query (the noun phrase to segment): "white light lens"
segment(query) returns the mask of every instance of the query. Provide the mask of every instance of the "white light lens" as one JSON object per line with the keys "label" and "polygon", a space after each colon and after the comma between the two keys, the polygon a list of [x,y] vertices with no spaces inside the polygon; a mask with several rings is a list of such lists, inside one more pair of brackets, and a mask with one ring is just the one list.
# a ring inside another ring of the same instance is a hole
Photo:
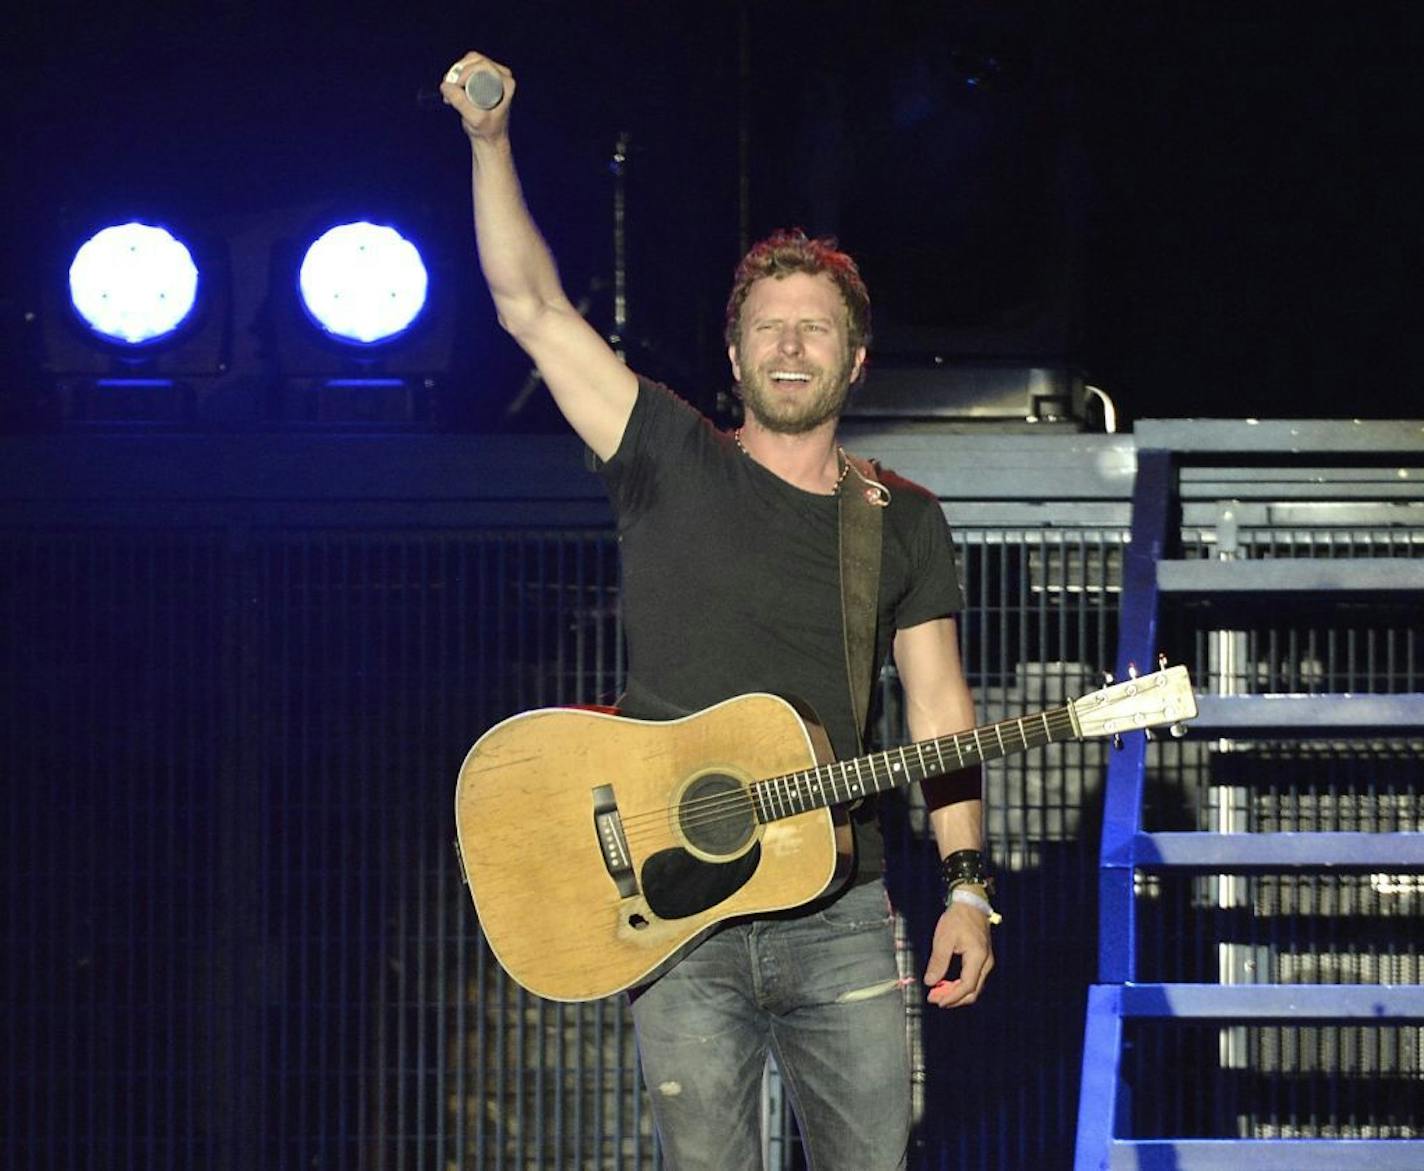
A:
{"label": "white light lens", "polygon": [[413,323],[427,302],[428,273],[415,246],[392,228],[358,221],[329,229],[310,246],[299,269],[299,287],[306,309],[326,331],[342,339],[364,343],[382,342],[401,333]]}
{"label": "white light lens", "polygon": [[70,297],[75,310],[96,333],[112,340],[130,344],[150,342],[174,332],[192,312],[197,296],[198,272],[189,249],[165,229],[134,222],[107,227],[89,239],[77,252],[69,270]]}

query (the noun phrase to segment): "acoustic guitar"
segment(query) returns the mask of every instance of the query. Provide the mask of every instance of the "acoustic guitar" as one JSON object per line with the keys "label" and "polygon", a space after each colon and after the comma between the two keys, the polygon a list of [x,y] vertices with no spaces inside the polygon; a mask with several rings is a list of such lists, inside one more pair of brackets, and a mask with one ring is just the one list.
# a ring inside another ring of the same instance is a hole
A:
{"label": "acoustic guitar", "polygon": [[770,693],[744,695],[675,721],[651,722],[576,707],[534,710],[505,720],[478,738],[461,767],[455,801],[459,854],[485,939],[510,977],[529,991],[553,1000],[582,1001],[607,996],[647,981],[671,964],[713,926],[732,917],[796,908],[831,890],[845,875],[852,844],[844,807],[879,792],[1054,742],[1111,736],[1191,720],[1197,709],[1186,667],[1176,666],[1103,687],[1065,706],[843,761],[832,761],[827,738],[810,713]]}

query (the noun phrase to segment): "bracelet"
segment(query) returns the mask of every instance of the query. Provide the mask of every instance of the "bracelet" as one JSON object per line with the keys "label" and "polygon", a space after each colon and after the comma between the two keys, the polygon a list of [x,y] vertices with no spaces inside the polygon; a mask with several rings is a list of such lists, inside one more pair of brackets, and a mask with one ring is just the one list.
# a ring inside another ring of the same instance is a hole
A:
{"label": "bracelet", "polygon": [[947,891],[952,891],[957,887],[964,885],[983,887],[987,893],[993,893],[993,879],[986,869],[982,852],[974,849],[963,849],[951,853],[941,861],[941,877]]}
{"label": "bracelet", "polygon": [[986,898],[962,887],[958,887],[950,891],[946,903],[946,907],[956,902],[970,906],[982,912],[988,919],[991,926],[996,926],[1002,922],[1002,916],[994,909]]}

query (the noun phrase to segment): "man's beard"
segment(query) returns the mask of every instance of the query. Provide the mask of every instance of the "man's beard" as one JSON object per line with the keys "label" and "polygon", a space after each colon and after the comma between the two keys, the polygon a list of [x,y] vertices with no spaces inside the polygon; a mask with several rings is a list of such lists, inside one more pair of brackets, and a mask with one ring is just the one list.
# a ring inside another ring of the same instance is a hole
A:
{"label": "man's beard", "polygon": [[787,368],[786,362],[774,362],[762,369],[744,372],[739,389],[746,411],[765,430],[783,434],[804,434],[839,416],[849,395],[851,362],[849,356],[839,367],[830,372],[817,368],[795,367],[811,376],[810,382],[792,382],[790,390],[778,388],[769,375],[769,369]]}

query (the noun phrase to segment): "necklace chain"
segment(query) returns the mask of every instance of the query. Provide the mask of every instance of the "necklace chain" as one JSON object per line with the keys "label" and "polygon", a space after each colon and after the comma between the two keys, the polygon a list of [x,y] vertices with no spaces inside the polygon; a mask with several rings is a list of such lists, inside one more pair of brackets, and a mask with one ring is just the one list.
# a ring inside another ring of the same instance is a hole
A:
{"label": "necklace chain", "polygon": [[[850,468],[850,462],[842,446],[836,445],[836,451],[839,468],[839,472],[832,490],[832,495],[837,494],[846,478]],[[749,459],[755,459],[743,444],[741,434],[742,429],[738,426],[733,432],[734,440],[739,451]]]}

